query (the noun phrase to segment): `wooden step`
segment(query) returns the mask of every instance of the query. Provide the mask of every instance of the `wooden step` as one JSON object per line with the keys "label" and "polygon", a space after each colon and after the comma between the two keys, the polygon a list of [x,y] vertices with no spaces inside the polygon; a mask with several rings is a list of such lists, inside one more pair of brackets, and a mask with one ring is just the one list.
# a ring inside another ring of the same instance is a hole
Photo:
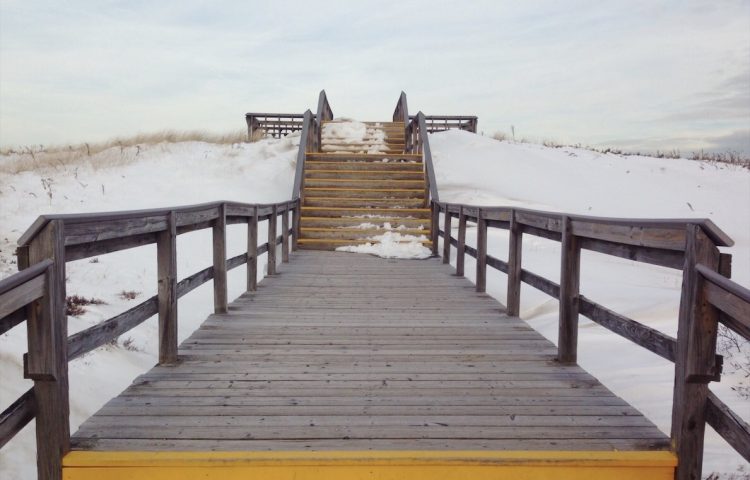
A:
{"label": "wooden step", "polygon": [[[339,247],[350,245],[359,245],[369,243],[378,243],[380,242],[369,240],[356,240],[334,239],[310,239],[300,238],[298,241],[299,248],[305,250],[334,250]],[[419,242],[428,248],[432,245],[431,241],[427,240],[423,240]]]}
{"label": "wooden step", "polygon": [[391,188],[387,189],[363,188],[338,188],[326,187],[322,188],[305,186],[304,191],[304,196],[325,197],[356,198],[424,198],[425,192],[425,188],[405,189]]}
{"label": "wooden step", "polygon": [[417,218],[410,218],[389,216],[380,218],[373,218],[351,217],[347,216],[339,217],[324,217],[302,216],[300,219],[300,224],[302,228],[351,227],[355,227],[365,223],[369,223],[381,226],[388,222],[394,228],[402,225],[411,228],[424,228],[429,229],[430,225],[430,221],[429,217]]}
{"label": "wooden step", "polygon": [[425,182],[423,178],[413,179],[379,179],[357,178],[306,178],[304,183],[305,189],[317,187],[320,188],[336,188],[377,189],[381,190],[386,189],[425,189]]}
{"label": "wooden step", "polygon": [[301,206],[301,217],[336,217],[349,216],[347,217],[373,215],[387,217],[408,217],[424,219],[429,222],[431,210],[427,208],[362,208],[334,207],[311,207]]}
{"label": "wooden step", "polygon": [[396,153],[388,154],[378,153],[374,154],[343,152],[345,153],[325,152],[309,152],[305,154],[309,161],[322,161],[326,162],[345,161],[371,162],[384,163],[422,163],[422,154],[414,154]]}
{"label": "wooden step", "polygon": [[405,235],[419,236],[422,235],[429,237],[430,231],[423,229],[392,229],[388,230],[384,229],[369,229],[347,228],[303,228],[301,230],[301,239],[336,239],[359,240],[366,240],[374,236],[381,235],[389,231]]}
{"label": "wooden step", "polygon": [[389,207],[412,208],[421,208],[425,206],[425,200],[418,198],[413,199],[403,198],[360,198],[318,197],[304,196],[304,206],[317,207],[342,207],[357,208],[378,207],[385,208]]}
{"label": "wooden step", "polygon": [[389,181],[396,180],[411,180],[424,182],[424,175],[423,171],[398,171],[354,169],[349,170],[341,169],[321,170],[306,168],[305,177],[306,183],[312,179],[320,180],[329,179],[351,179],[374,180],[385,180]]}
{"label": "wooden step", "polygon": [[305,172],[320,171],[363,171],[361,170],[384,172],[418,172],[423,175],[423,166],[421,162],[401,162],[391,161],[393,162],[350,160],[326,161],[308,160],[305,163]]}
{"label": "wooden step", "polygon": [[370,154],[397,155],[403,152],[404,148],[392,148],[388,147],[382,148],[381,146],[371,145],[354,145],[348,144],[346,145],[323,145],[320,150],[324,153],[347,154]]}
{"label": "wooden step", "polygon": [[[363,123],[369,127],[379,126],[384,127],[397,127],[404,128],[404,122],[399,122],[387,121],[383,122],[377,121],[364,121],[358,123]],[[324,125],[331,123],[332,124],[339,123],[349,123],[345,120],[328,120],[321,123]]]}

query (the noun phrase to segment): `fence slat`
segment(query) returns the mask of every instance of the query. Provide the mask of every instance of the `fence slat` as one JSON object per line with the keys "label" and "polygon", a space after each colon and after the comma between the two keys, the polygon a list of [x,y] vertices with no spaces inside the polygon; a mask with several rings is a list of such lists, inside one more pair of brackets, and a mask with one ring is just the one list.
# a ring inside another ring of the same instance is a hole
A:
{"label": "fence slat", "polygon": [[227,277],[227,257],[226,234],[227,227],[226,220],[226,207],[223,203],[219,208],[219,214],[212,229],[213,247],[213,269],[214,277],[213,281],[214,289],[214,311],[218,314],[226,313],[228,308]]}
{"label": "fence slat", "polygon": [[159,364],[171,364],[177,362],[177,274],[176,251],[176,217],[173,211],[168,216],[168,225],[167,230],[159,233],[157,240],[157,263],[159,312]]}
{"label": "fence slat", "polygon": [[570,218],[562,217],[562,240],[561,271],[559,313],[558,360],[562,363],[575,363],[577,359],[578,312],[579,308],[578,303],[580,275],[580,246],[572,231]]}
{"label": "fence slat", "polygon": [[716,326],[710,338],[697,338],[697,334],[704,331],[701,319],[707,312],[708,303],[703,301],[699,275],[695,267],[699,262],[712,269],[717,269],[719,265],[719,252],[715,245],[705,234],[699,225],[687,225],[685,259],[678,324],[671,436],[679,462],[675,476],[677,480],[700,478],[702,467],[707,395],[709,377],[691,374],[690,370],[694,365],[690,357],[691,352],[705,359],[706,350],[714,346],[710,353],[710,368],[714,367],[716,332]]}

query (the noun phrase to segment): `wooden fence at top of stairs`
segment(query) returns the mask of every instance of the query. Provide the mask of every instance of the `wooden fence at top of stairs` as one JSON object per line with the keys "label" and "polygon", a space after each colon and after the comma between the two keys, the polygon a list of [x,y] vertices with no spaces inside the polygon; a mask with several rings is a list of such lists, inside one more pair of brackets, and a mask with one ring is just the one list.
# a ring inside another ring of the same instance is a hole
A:
{"label": "wooden fence at top of stairs", "polygon": [[[0,447],[36,418],[38,478],[130,478],[145,474],[158,478],[239,478],[251,474],[295,478],[487,478],[498,475],[550,478],[700,478],[705,424],[709,424],[744,458],[750,460],[750,427],[709,390],[708,384],[721,378],[721,359],[715,352],[718,323],[750,339],[750,292],[730,279],[731,256],[717,249],[733,242],[709,220],[659,220],[599,218],[502,207],[477,207],[440,202],[433,168],[425,115],[410,116],[402,93],[392,121],[404,123],[403,154],[421,155],[431,248],[448,262],[452,245],[457,249],[457,277],[437,267],[436,261],[360,260],[340,253],[298,252],[302,229],[304,181],[316,179],[315,169],[306,170],[322,147],[322,126],[334,116],[322,91],[316,115],[304,112],[292,200],[268,206],[223,202],[156,210],[41,216],[18,241],[19,273],[0,281],[0,334],[25,322],[29,341],[23,375],[35,383],[0,415]],[[576,365],[578,315],[584,316],[676,364],[671,438],[667,441],[648,421]],[[65,307],[67,262],[150,244],[157,245],[158,294],[121,314],[68,337]],[[597,304],[578,291],[582,249],[683,271],[683,282],[677,335],[675,339]],[[159,362],[146,382],[137,382],[87,423],[74,439],[77,450],[70,451],[68,362],[106,344],[155,315],[159,321]],[[559,340],[556,348],[518,320],[521,281],[559,299]],[[215,314],[178,350],[178,299],[213,279]],[[177,236],[200,229],[212,229],[214,264],[179,281],[176,272]],[[522,268],[523,234],[561,242],[561,275],[558,283]],[[484,295],[487,265],[508,274],[507,308]],[[227,259],[226,232],[228,224],[247,224],[247,252]],[[247,264],[246,294],[231,305],[227,295],[227,270]],[[511,239],[507,262],[488,254],[488,228],[507,229]],[[475,292],[461,284],[466,253],[476,258]],[[267,254],[269,280],[257,284],[258,257]],[[113,446],[121,440],[149,446],[145,451],[117,451]],[[477,245],[466,244],[466,228],[470,222],[477,226]],[[268,223],[267,241],[258,245],[259,221]],[[259,442],[272,452],[236,452]],[[186,441],[200,444],[195,451],[173,452]],[[329,306],[309,289],[327,288]],[[510,407],[524,409],[520,429]],[[171,398],[171,403],[143,399],[143,395]],[[644,452],[644,439],[657,449],[669,451]],[[277,272],[277,252],[283,264],[295,260]],[[142,409],[153,418],[133,419]],[[393,283],[387,276],[398,273],[402,279]],[[141,422],[142,428],[117,422]],[[112,446],[93,452],[95,444]],[[197,410],[179,413],[181,405]]]}

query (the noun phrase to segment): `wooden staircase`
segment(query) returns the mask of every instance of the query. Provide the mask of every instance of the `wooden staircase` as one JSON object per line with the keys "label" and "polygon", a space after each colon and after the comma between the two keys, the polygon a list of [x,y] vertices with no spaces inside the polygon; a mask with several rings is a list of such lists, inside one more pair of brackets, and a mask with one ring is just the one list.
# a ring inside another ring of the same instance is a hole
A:
{"label": "wooden staircase", "polygon": [[335,134],[339,121],[324,122],[320,152],[307,153],[302,194],[299,249],[332,250],[342,246],[379,242],[378,237],[388,232],[396,232],[409,239],[415,237],[426,246],[430,246],[431,215],[427,203],[427,186],[421,154],[405,154],[404,122],[364,122],[368,131],[361,142],[353,143]]}

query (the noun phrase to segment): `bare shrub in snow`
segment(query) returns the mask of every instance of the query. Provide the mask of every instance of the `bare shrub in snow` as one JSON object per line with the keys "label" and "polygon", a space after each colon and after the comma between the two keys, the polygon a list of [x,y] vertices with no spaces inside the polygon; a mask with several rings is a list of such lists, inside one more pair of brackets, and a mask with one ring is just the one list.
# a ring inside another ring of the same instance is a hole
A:
{"label": "bare shrub in snow", "polygon": [[134,290],[128,291],[124,290],[119,293],[119,297],[124,300],[132,300],[136,298],[140,293],[141,292],[133,291]]}
{"label": "bare shrub in snow", "polygon": [[499,141],[504,141],[508,140],[508,136],[506,132],[497,131],[492,134],[492,138]]}
{"label": "bare shrub in snow", "polygon": [[750,341],[745,339],[735,332],[727,328],[723,325],[719,325],[717,344],[717,349],[724,357],[724,369],[726,373],[739,373],[739,378],[738,385],[731,388],[742,398],[750,401]]}
{"label": "bare shrub in snow", "polygon": [[[168,130],[158,132],[139,134],[129,137],[118,137],[101,143],[84,143],[76,145],[52,146],[37,145],[11,148],[0,151],[0,155],[11,157],[0,163],[0,173],[9,173],[13,174],[29,171],[49,169],[56,169],[79,165],[91,161],[96,154],[114,147],[119,147],[121,158],[108,158],[107,162],[116,165],[127,164],[140,154],[143,146],[155,145],[165,143],[194,142],[202,142],[214,144],[231,144],[247,142],[247,134],[245,130],[222,134],[216,134],[203,131],[191,131],[181,132]],[[109,166],[98,163],[96,166]],[[255,138],[251,141],[256,141],[261,138]],[[102,162],[101,157],[97,162]]]}
{"label": "bare shrub in snow", "polygon": [[135,344],[135,340],[131,337],[129,337],[123,341],[122,345],[126,350],[131,351],[140,351],[140,350]]}
{"label": "bare shrub in snow", "polygon": [[107,303],[102,300],[94,298],[88,298],[77,295],[73,295],[66,298],[66,315],[71,316],[80,316],[86,312],[84,306],[91,305],[102,305]]}

